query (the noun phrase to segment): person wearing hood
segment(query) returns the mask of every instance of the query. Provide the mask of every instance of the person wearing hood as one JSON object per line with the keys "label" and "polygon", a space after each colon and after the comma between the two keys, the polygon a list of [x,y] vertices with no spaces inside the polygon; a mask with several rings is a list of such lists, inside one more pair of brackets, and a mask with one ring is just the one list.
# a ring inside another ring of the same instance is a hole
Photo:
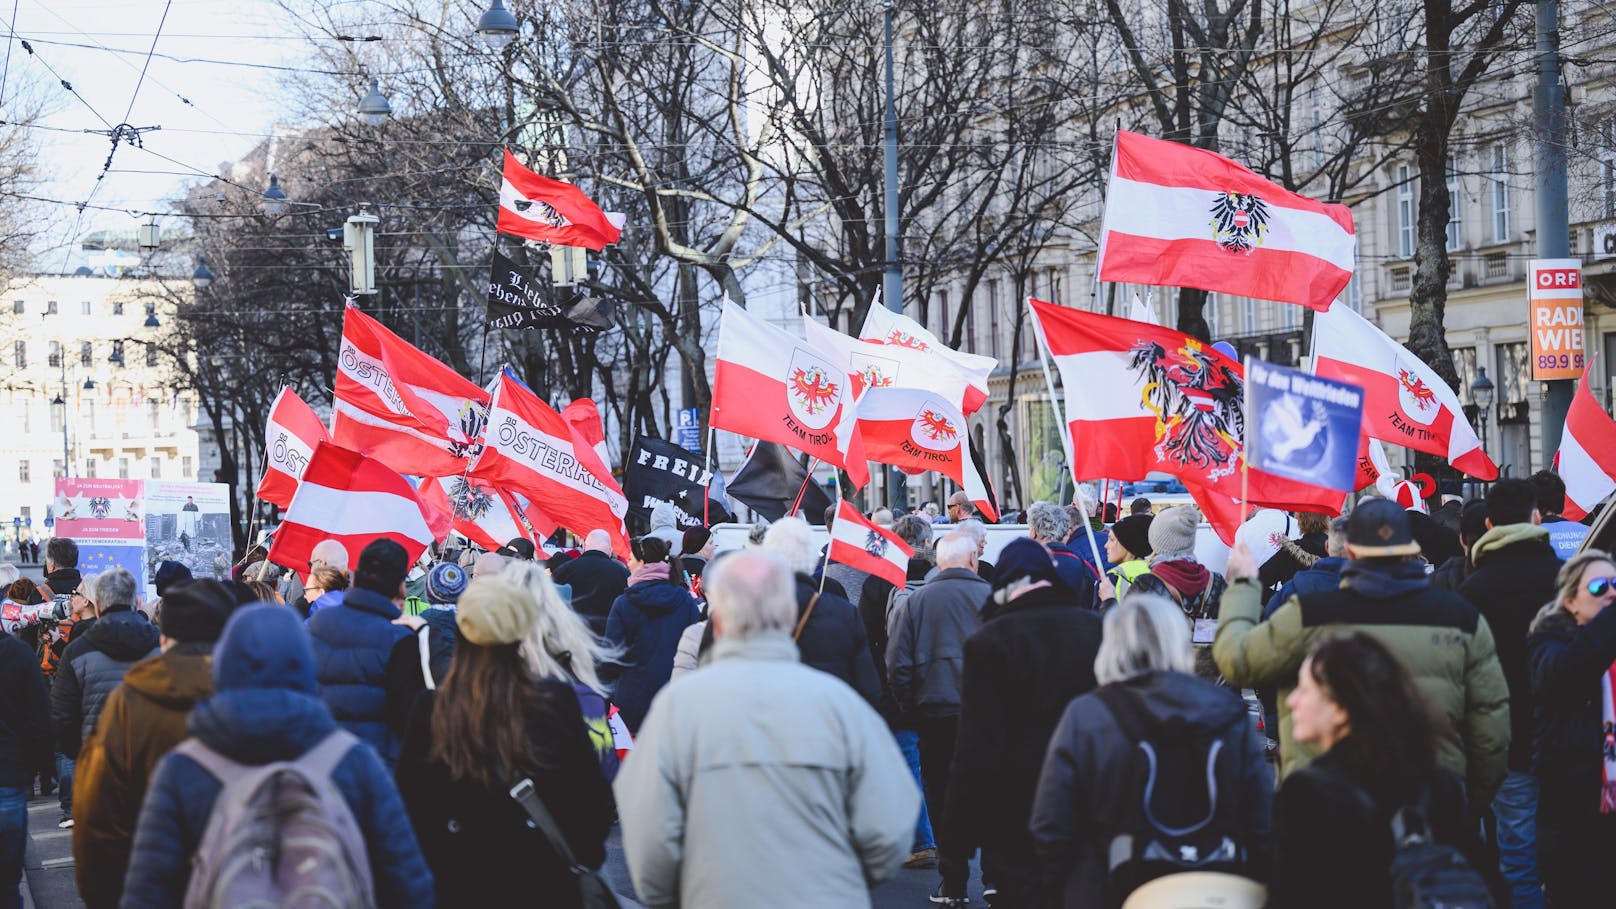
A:
{"label": "person wearing hood", "polygon": [[1192,675],[1193,658],[1189,629],[1175,603],[1165,597],[1136,593],[1123,599],[1105,618],[1105,633],[1093,663],[1094,678],[1105,688],[1076,697],[1065,708],[1051,738],[1037,783],[1029,827],[1041,869],[1041,904],[1072,909],[1115,909],[1130,895],[1112,888],[1108,860],[1119,820],[1130,815],[1126,799],[1140,796],[1133,778],[1138,754],[1135,740],[1121,725],[1105,698],[1128,697],[1151,731],[1169,725],[1205,740],[1221,742],[1228,759],[1228,778],[1238,789],[1226,803],[1240,807],[1240,817],[1229,823],[1246,855],[1246,875],[1264,881],[1269,869],[1270,817],[1273,783],[1261,742],[1237,693]]}
{"label": "person wearing hood", "polygon": [[186,723],[195,704],[213,693],[211,657],[213,646],[236,602],[222,583],[211,579],[178,584],[167,590],[160,628],[160,653],[134,664],[106,700],[94,733],[84,741],[75,770],[73,853],[79,895],[89,909],[118,905],[132,840],[149,779],[158,761],[186,736]]}
{"label": "person wearing hood", "polygon": [[1470,549],[1474,569],[1457,591],[1480,610],[1494,636],[1499,662],[1509,689],[1511,738],[1507,776],[1492,808],[1498,822],[1497,836],[1502,870],[1512,889],[1512,905],[1518,909],[1532,909],[1543,905],[1536,859],[1534,822],[1537,806],[1538,783],[1532,772],[1532,696],[1527,656],[1528,629],[1538,612],[1556,597],[1556,577],[1562,565],[1543,526],[1532,483],[1522,479],[1504,478],[1491,485],[1486,496],[1487,530]]}
{"label": "person wearing hood", "polygon": [[1134,514],[1123,518],[1112,525],[1110,536],[1106,544],[1106,556],[1113,566],[1106,574],[1113,586],[1115,599],[1119,601],[1126,595],[1133,582],[1149,571],[1149,559],[1152,549],[1149,539],[1149,530],[1155,518],[1149,514]]}
{"label": "person wearing hood", "polygon": [[669,502],[660,502],[652,508],[649,519],[649,529],[645,535],[659,538],[668,544],[671,552],[678,554],[683,540],[683,532],[679,525],[678,512],[675,506]]}
{"label": "person wearing hood", "polygon": [[[391,775],[373,748],[340,729],[319,694],[310,637],[294,612],[281,605],[258,604],[240,607],[231,616],[214,651],[212,670],[214,694],[194,707],[187,724],[190,740],[232,762],[255,767],[278,761],[295,761],[336,733],[351,743],[330,775],[332,783],[348,805],[366,844],[376,906],[423,909],[436,905],[433,881]],[[153,773],[135,833],[120,906],[124,909],[170,909],[182,903],[200,842],[223,786],[199,761],[180,750],[162,757]]]}
{"label": "person wearing hood", "polygon": [[793,570],[798,613],[793,635],[804,664],[840,678],[874,706],[880,706],[883,688],[871,654],[865,629],[855,608],[847,599],[840,585],[827,577],[818,584],[811,575],[818,561],[810,525],[801,517],[787,516],[774,523],[766,534],[763,549],[778,553]]}
{"label": "person wearing hood", "polygon": [[1028,905],[1039,875],[1029,824],[1039,774],[1050,738],[1070,700],[1095,688],[1094,662],[1103,635],[1101,614],[1077,605],[1060,582],[1054,557],[1037,540],[1013,539],[1000,553],[991,599],[983,611],[983,626],[966,640],[963,653],[958,734],[946,805],[931,806],[942,813],[939,842],[939,867],[944,879],[933,900],[954,906],[964,906],[970,857],[981,848],[984,892],[1002,893],[1004,905]]}
{"label": "person wearing hood", "polygon": [[1616,607],[1616,557],[1606,551],[1589,549],[1578,553],[1564,564],[1556,579],[1556,598],[1539,612],[1530,629],[1527,646],[1535,712],[1534,765],[1540,788],[1536,819],[1538,865],[1550,905],[1558,909],[1591,909],[1610,905],[1610,856],[1616,853],[1616,769],[1610,761],[1610,732],[1616,721]]}
{"label": "person wearing hood", "polygon": [[620,661],[604,667],[603,679],[612,689],[614,700],[631,732],[638,729],[655,694],[668,682],[681,633],[688,626],[700,620],[700,612],[692,595],[679,583],[683,576],[667,541],[654,535],[632,539],[628,566],[631,570],[628,587],[613,603],[607,618],[605,640],[623,651]]}
{"label": "person wearing hood", "polygon": [[587,620],[593,632],[598,635],[604,634],[611,607],[628,586],[630,571],[611,554],[612,537],[605,529],[593,529],[585,538],[582,552],[574,559],[556,568],[552,575],[556,583],[570,585],[573,592],[571,607]]}
{"label": "person wearing hood", "polygon": [[1334,627],[1362,630],[1375,636],[1414,674],[1417,685],[1445,726],[1437,743],[1440,762],[1464,776],[1472,805],[1489,805],[1507,775],[1510,734],[1509,693],[1490,628],[1474,606],[1454,592],[1431,589],[1407,513],[1391,500],[1373,499],[1359,504],[1348,519],[1347,561],[1340,589],[1292,597],[1266,620],[1261,620],[1261,595],[1254,558],[1244,544],[1234,547],[1227,569],[1231,582],[1223,601],[1211,656],[1231,687],[1277,686],[1281,697],[1279,730],[1282,775],[1289,775],[1318,755],[1318,748],[1295,740],[1286,699],[1296,684],[1298,670],[1316,636]]}
{"label": "person wearing hood", "polygon": [[[109,695],[122,683],[125,672],[138,661],[158,651],[160,632],[135,606],[136,584],[134,577],[125,569],[114,569],[98,576],[92,600],[97,620],[84,633],[75,632],[61,659],[52,689],[52,713],[58,750],[68,762],[76,761],[83,739],[91,734]],[[67,800],[59,826],[73,827],[71,799]],[[65,788],[73,772],[70,765],[66,773],[58,773]]]}

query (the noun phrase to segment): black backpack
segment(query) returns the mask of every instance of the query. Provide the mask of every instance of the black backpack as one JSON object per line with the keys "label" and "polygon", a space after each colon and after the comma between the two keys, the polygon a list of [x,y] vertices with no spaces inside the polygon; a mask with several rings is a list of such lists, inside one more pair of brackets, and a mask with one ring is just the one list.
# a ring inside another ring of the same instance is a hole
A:
{"label": "black backpack", "polygon": [[1426,819],[1429,809],[1429,789],[1414,804],[1406,805],[1393,815],[1391,822],[1394,852],[1390,870],[1394,906],[1398,909],[1494,909],[1495,903],[1485,881],[1456,847],[1435,842]]}
{"label": "black backpack", "polygon": [[[1095,690],[1101,702],[1108,708],[1133,746],[1130,769],[1116,829],[1108,848],[1109,877],[1115,894],[1121,899],[1148,881],[1171,874],[1196,871],[1246,874],[1247,854],[1238,795],[1236,759],[1228,730],[1214,730],[1180,721],[1156,722],[1146,711],[1139,694],[1127,686],[1113,684]],[[1246,719],[1242,710],[1237,721]]]}

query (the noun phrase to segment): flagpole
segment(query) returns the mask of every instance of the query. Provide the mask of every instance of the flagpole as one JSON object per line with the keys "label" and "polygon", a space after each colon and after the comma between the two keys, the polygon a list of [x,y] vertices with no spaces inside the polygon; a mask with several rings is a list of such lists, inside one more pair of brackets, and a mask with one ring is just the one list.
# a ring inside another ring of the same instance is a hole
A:
{"label": "flagpole", "polygon": [[[827,543],[825,556],[821,563],[819,589],[819,594],[823,594],[826,580],[828,576],[829,550],[829,543]],[[843,500],[843,495],[840,471],[838,470],[835,483],[837,491],[837,514],[839,520],[840,512],[840,506]]]}
{"label": "flagpole", "polygon": [[812,472],[817,464],[819,459],[811,456],[808,464],[804,481],[800,488],[792,507],[787,516],[795,516],[799,510],[807,488],[812,481]]}
{"label": "flagpole", "polygon": [[704,471],[709,474],[708,482],[704,487],[703,520],[703,527],[710,526],[710,495],[711,475],[714,452],[716,429],[710,422],[707,443],[707,449],[704,467]]}
{"label": "flagpole", "polygon": [[1251,366],[1252,358],[1248,355],[1245,360],[1244,367],[1245,378],[1242,407],[1245,418],[1244,423],[1247,438],[1242,440],[1241,462],[1242,470],[1240,517],[1239,523],[1243,525],[1249,517],[1249,478],[1252,432],[1255,417],[1251,405]]}
{"label": "flagpole", "polygon": [[[1050,404],[1056,416],[1061,430],[1060,434],[1069,472],[1072,473],[1074,485],[1076,481],[1071,432],[1059,402],[1048,361],[1051,357],[1047,340],[1041,322],[1037,317],[1036,311],[1032,311],[1035,334],[1040,346],[1040,363],[1050,397]],[[1026,297],[1026,304],[1031,311],[1032,296]]]}

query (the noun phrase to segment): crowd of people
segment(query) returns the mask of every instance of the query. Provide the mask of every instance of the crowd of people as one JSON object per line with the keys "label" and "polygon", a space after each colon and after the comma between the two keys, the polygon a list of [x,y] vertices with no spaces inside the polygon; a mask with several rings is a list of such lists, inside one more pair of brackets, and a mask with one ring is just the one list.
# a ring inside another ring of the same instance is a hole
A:
{"label": "crowd of people", "polygon": [[901,868],[936,869],[933,905],[965,907],[974,862],[983,896],[994,907],[1244,906],[1389,908],[1422,891],[1454,907],[1608,907],[1601,857],[1616,851],[1616,615],[1616,556],[1581,545],[1588,528],[1563,519],[1564,485],[1546,473],[1495,482],[1479,500],[1408,504],[1369,496],[1336,520],[1297,515],[1297,532],[1260,561],[1243,543],[1216,570],[1196,556],[1202,521],[1194,507],[1133,502],[1123,517],[1092,503],[1030,505],[1024,534],[987,553],[989,533],[967,496],[898,516],[883,508],[869,516],[913,548],[902,585],[830,560],[807,522],[793,515],[755,529],[744,546],[718,553],[710,528],[655,528],[617,558],[606,530],[590,532],[576,551],[512,543],[411,561],[401,545],[383,538],[354,553],[330,539],[295,573],[251,552],[230,580],[196,579],[174,562],[155,571],[158,600],[144,603],[128,571],[81,576],[73,540],[49,540],[42,584],[15,575],[6,593],[0,669],[12,695],[0,703],[0,908],[18,905],[29,795],[59,792],[81,898],[89,908],[264,905],[296,890],[342,906],[611,905],[599,874],[615,824],[638,902],[651,907],[858,906]]}

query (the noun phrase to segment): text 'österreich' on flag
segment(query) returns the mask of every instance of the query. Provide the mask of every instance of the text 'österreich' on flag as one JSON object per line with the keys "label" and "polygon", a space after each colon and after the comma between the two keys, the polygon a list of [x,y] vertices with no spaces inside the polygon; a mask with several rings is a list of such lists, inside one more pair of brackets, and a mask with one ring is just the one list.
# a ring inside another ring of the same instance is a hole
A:
{"label": "text '\u00f6sterreich' on flag", "polygon": [[1563,515],[1567,520],[1580,521],[1616,490],[1616,423],[1598,402],[1589,385],[1589,374],[1585,372],[1570,406],[1554,466],[1566,485],[1566,501]]}
{"label": "text '\u00f6sterreich' on flag", "polygon": [[331,436],[337,444],[376,459],[401,473],[419,476],[447,476],[463,473],[467,459],[477,451],[485,422],[489,394],[445,364],[409,344],[353,305],[347,306],[337,364]]}
{"label": "text '\u00f6sterreich' on flag", "polygon": [[256,493],[258,498],[284,509],[290,506],[299,481],[312,455],[315,445],[329,440],[326,428],[315,413],[290,386],[284,386],[273,402],[265,432],[265,470]]}
{"label": "text '\u00f6sterreich' on flag", "polygon": [[326,441],[317,444],[272,544],[268,560],[296,571],[306,571],[314,546],[328,538],[342,543],[350,557],[350,569],[356,566],[361,551],[375,539],[391,539],[404,547],[412,564],[433,541],[445,538],[450,531],[450,517],[423,502],[414,487],[402,475],[377,461]]}
{"label": "text '\u00f6sterreich' on flag", "polygon": [[1351,212],[1346,206],[1319,202],[1286,190],[1236,162],[1206,150],[1119,130],[1102,223],[1100,281],[1185,287],[1297,304],[1324,311],[1349,283],[1355,263],[1355,236]]}
{"label": "text '\u00f6sterreich' on flag", "polygon": [[838,437],[843,441],[848,477],[857,489],[869,483],[868,461],[890,465],[912,475],[934,470],[958,483],[989,520],[998,520],[997,506],[975,466],[967,441],[968,426],[959,408],[936,392],[915,388],[879,386],[866,388],[838,429]]}
{"label": "text '\u00f6sterreich' on flag", "polygon": [[1364,432],[1370,437],[1446,458],[1454,468],[1482,480],[1496,480],[1500,471],[1484,452],[1456,394],[1427,364],[1348,307],[1339,303],[1315,318],[1313,371],[1318,375],[1357,385],[1364,389]]}
{"label": "text '\u00f6sterreich' on flag", "polygon": [[849,503],[844,500],[839,503],[832,529],[828,555],[829,560],[854,568],[884,579],[898,588],[905,587],[909,560],[914,554],[913,549],[894,533],[871,522]]}
{"label": "text '\u00f6sterreich' on flag", "polygon": [[754,316],[726,300],[721,321],[712,397],[710,426],[761,440],[778,442],[838,468],[845,466],[837,443],[836,426],[852,400],[847,373],[837,365],[838,356]]}
{"label": "text '\u00f6sterreich' on flag", "polygon": [[919,323],[905,315],[893,312],[881,306],[878,297],[868,311],[859,339],[898,348],[907,348],[923,353],[933,354],[949,362],[968,381],[969,389],[962,402],[962,409],[968,416],[978,410],[989,396],[988,380],[998,363],[997,358],[958,351],[948,347],[935,335]]}
{"label": "text '\u00f6sterreich' on flag", "polygon": [[581,537],[596,529],[604,529],[612,536],[614,551],[623,556],[629,552],[624,521],[628,500],[592,447],[575,433],[559,413],[539,398],[509,371],[501,373],[494,392],[484,447],[472,465],[470,473],[504,489],[524,495],[549,520]]}
{"label": "text '\u00f6sterreich' on flag", "polygon": [[496,232],[556,245],[588,248],[598,252],[608,245],[617,242],[621,234],[622,216],[613,219],[574,185],[539,175],[523,165],[506,148],[504,158]]}

